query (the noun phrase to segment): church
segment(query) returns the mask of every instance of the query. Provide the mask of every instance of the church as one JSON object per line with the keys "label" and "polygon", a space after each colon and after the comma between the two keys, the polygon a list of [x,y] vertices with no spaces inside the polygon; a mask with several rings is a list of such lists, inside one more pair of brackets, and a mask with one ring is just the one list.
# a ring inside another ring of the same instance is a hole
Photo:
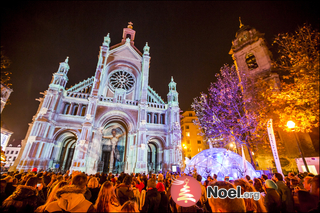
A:
{"label": "church", "polygon": [[155,172],[171,170],[182,165],[181,134],[178,95],[173,77],[168,80],[168,86],[167,103],[148,85],[150,61],[150,47],[146,44],[141,52],[134,46],[135,32],[130,21],[128,26],[124,28],[121,42],[109,47],[111,40],[109,34],[105,36],[99,53],[96,70],[93,76],[67,89],[68,75],[69,70],[68,57],[59,66],[42,98],[39,98],[40,104],[26,135],[22,143],[22,150],[19,155],[14,169],[21,171],[31,171],[34,167],[39,170],[56,169],[63,171],[81,171],[91,175],[98,172],[113,173],[119,173],[123,171],[127,173],[146,173],[150,171]]}

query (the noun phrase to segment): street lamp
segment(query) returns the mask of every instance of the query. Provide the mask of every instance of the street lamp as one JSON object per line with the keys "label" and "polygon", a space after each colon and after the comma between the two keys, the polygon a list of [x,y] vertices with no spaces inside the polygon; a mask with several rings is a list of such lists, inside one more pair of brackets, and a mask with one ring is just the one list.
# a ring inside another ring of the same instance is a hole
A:
{"label": "street lamp", "polygon": [[291,128],[293,133],[294,133],[297,144],[300,154],[305,166],[307,172],[309,173],[309,169],[307,165],[307,163],[304,157],[302,150],[301,150],[299,138],[297,136],[295,130],[294,132],[295,124],[293,121],[289,121],[287,122],[287,126],[290,130]]}

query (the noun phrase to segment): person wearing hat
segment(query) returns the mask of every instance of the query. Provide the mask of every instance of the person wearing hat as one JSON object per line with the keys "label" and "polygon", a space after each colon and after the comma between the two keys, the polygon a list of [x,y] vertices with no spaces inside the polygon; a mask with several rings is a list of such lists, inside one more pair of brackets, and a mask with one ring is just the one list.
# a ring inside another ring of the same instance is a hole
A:
{"label": "person wearing hat", "polygon": [[161,200],[161,195],[158,191],[156,187],[156,181],[154,178],[150,178],[147,183],[147,193],[146,191],[145,201],[141,212],[152,212],[154,213],[159,212],[159,207]]}
{"label": "person wearing hat", "polygon": [[280,212],[281,208],[281,199],[279,194],[277,191],[278,187],[275,182],[269,179],[267,179],[264,186],[266,191],[266,195],[264,199],[264,204],[267,209],[268,212]]}
{"label": "person wearing hat", "polygon": [[161,199],[159,207],[159,212],[165,212],[163,213],[169,212],[170,207],[169,206],[169,200],[165,192],[165,187],[163,183],[162,182],[158,182],[156,186],[157,189],[161,196]]}

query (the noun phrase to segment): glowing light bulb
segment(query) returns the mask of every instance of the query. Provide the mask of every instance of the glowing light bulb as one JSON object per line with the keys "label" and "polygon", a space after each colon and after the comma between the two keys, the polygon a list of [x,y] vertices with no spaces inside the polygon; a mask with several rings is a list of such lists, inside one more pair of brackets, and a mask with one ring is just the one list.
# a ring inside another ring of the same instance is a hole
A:
{"label": "glowing light bulb", "polygon": [[295,127],[295,123],[292,121],[288,121],[287,123],[287,127],[290,128],[290,129]]}

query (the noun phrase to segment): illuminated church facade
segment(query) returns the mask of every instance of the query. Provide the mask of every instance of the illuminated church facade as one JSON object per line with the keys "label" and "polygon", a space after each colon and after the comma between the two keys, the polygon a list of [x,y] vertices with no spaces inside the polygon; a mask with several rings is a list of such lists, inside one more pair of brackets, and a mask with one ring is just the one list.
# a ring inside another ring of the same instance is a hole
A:
{"label": "illuminated church facade", "polygon": [[43,93],[44,97],[37,99],[41,102],[26,135],[22,143],[22,151],[13,167],[20,171],[29,171],[34,168],[40,169],[56,168],[62,170],[81,171],[91,174],[98,172],[111,172],[115,173],[123,171],[127,173],[147,172],[151,171],[155,172],[171,170],[172,166],[180,167],[182,163],[181,142],[181,131],[180,127],[178,93],[173,78],[168,79],[169,85],[166,103],[148,84],[150,62],[149,47],[146,42],[142,53],[134,46],[135,33],[131,23],[124,29],[121,42],[109,48],[110,40],[109,34],[105,37],[100,50],[95,75],[67,89],[69,66],[68,58],[60,64],[57,72],[53,74],[52,80],[47,90]]}

